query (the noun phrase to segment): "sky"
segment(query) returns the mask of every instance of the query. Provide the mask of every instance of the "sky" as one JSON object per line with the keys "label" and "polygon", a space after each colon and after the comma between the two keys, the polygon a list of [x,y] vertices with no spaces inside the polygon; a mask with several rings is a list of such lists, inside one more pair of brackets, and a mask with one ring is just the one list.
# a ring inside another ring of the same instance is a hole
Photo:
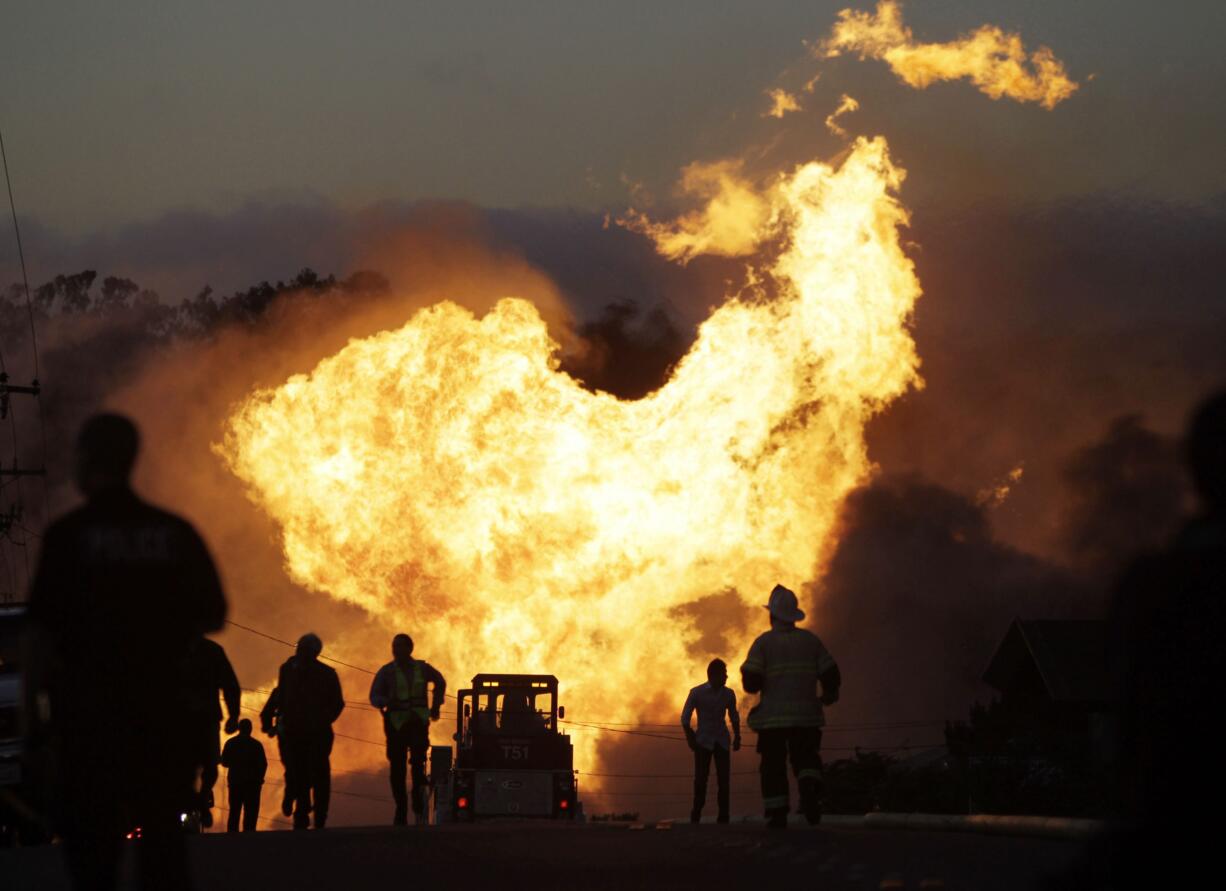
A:
{"label": "sky", "polygon": [[[927,387],[902,398],[869,428],[869,451],[881,474],[852,504],[843,599],[898,620],[868,641],[849,607],[828,614],[852,630],[833,639],[854,666],[854,644],[866,663],[919,620],[891,599],[914,588],[926,622],[949,618],[951,648],[969,627],[984,638],[965,650],[971,675],[1023,594],[1068,589],[1068,505],[1089,498],[1067,482],[1070,459],[1108,444],[1122,416],[1175,437],[1192,402],[1226,379],[1226,309],[1216,255],[1226,239],[1226,4],[1211,0],[1162,5],[1146,0],[909,0],[904,13],[919,40],[946,41],[988,22],[1021,33],[1028,47],[1049,46],[1081,88],[1053,110],[985,97],[965,81],[909,89],[881,61],[813,60],[804,42],[822,39],[846,4],[867,11],[871,2],[518,2],[514,4],[379,2],[7,2],[0,13],[0,117],[33,285],[82,268],[131,277],[174,301],[209,285],[222,293],[309,267],[340,275],[374,264],[415,297],[439,286],[485,290],[550,282],[580,316],[627,298],[646,310],[664,306],[682,348],[728,287],[730,262],[703,258],[683,267],[660,258],[641,235],[602,222],[632,202],[663,218],[674,208],[678,173],[688,162],[740,156],[765,169],[839,155],[846,145],[823,124],[846,92],[862,104],[842,121],[852,135],[884,133],[907,176],[901,200],[915,211],[906,246],[925,289],[913,325]],[[112,321],[59,316],[41,333],[53,448],[64,450],[81,418],[101,404],[121,405],[163,434],[149,446],[166,474],[153,494],[175,493],[241,583],[238,613],[284,630],[303,620],[273,538],[207,449],[218,418],[255,383],[277,383],[357,337],[404,320],[405,307],[391,302],[374,315],[332,319],[293,309],[221,346],[193,344],[169,358]],[[923,552],[935,540],[952,551],[931,580],[863,578],[858,554]],[[927,681],[949,660],[935,658],[905,686],[883,677],[874,704],[961,713],[916,695],[964,688]],[[251,676],[270,677],[283,652],[232,638],[225,642]],[[805,111],[768,119],[769,87],[798,88],[821,71]],[[355,625],[353,613],[321,596],[306,604],[324,629]],[[1002,505],[983,508],[977,494],[1020,466],[1026,477]],[[0,289],[19,277],[12,235],[0,225]],[[16,335],[4,348],[22,374],[31,365]],[[999,589],[1018,597],[987,604],[982,591]]]}
{"label": "sky", "polygon": [[304,2],[13,2],[6,5],[0,35],[0,115],[21,214],[61,237],[80,238],[184,210],[224,214],[248,204],[326,203],[349,211],[385,201],[458,199],[489,207],[562,206],[592,210],[625,205],[633,182],[664,196],[682,164],[765,146],[797,160],[838,151],[839,144],[820,123],[846,90],[862,101],[856,132],[885,132],[913,177],[913,201],[932,193],[956,203],[1043,201],[1106,192],[1197,202],[1226,190],[1226,58],[1220,50],[1226,7],[1212,0],[1186,0],[1173,7],[1140,0],[970,2],[911,0],[904,12],[919,39],[946,40],[986,22],[1021,32],[1028,45],[1047,44],[1065,63],[1082,90],[1054,111],[984,98],[962,81],[914,91],[899,83],[881,63],[847,58],[823,62],[812,111],[777,121],[763,118],[766,87],[818,68],[802,42],[822,37],[846,2],[526,2],[520,3]]}
{"label": "sky", "polygon": [[[0,114],[33,285],[83,268],[131,278],[173,302],[209,287],[222,294],[265,280],[289,279],[305,266],[340,275],[373,265],[410,290],[436,278],[440,242],[472,242],[522,260],[549,278],[581,318],[619,299],[666,309],[684,342],[727,292],[729,266],[705,258],[683,267],[656,256],[646,238],[602,222],[634,203],[663,218],[680,199],[674,184],[686,163],[736,157],[766,170],[837,155],[847,145],[823,124],[846,92],[862,106],[841,120],[852,135],[884,133],[907,176],[900,198],[914,213],[907,246],[925,288],[914,327],[930,386],[889,412],[874,451],[887,466],[913,467],[966,492],[1026,459],[1032,481],[997,518],[1018,542],[1042,550],[1045,524],[1036,519],[1062,458],[1121,414],[1137,411],[1171,432],[1189,405],[1223,371],[1214,342],[1226,318],[1216,254],[1226,231],[1226,76],[1226,3],[1186,0],[1176,10],[1140,0],[1030,1],[908,0],[902,10],[918,41],[949,41],[987,22],[1021,34],[1028,50],[1049,46],[1080,88],[1054,109],[985,97],[965,80],[908,88],[880,60],[815,59],[809,47],[827,35],[846,2],[513,3],[324,3],[117,3],[7,3],[0,28]],[[779,120],[764,116],[775,85],[796,91],[820,73],[804,110]],[[0,235],[0,286],[19,280],[15,240]]]}

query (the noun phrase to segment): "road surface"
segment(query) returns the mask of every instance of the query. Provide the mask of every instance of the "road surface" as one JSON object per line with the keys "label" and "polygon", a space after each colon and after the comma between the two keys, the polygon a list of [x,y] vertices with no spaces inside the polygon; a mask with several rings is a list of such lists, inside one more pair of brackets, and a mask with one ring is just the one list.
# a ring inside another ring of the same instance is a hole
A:
{"label": "road surface", "polygon": [[[844,827],[796,828],[771,833],[760,824],[628,828],[624,826],[504,823],[418,828],[339,828],[318,832],[264,832],[230,836],[216,834],[192,838],[193,863],[200,891],[285,891],[289,889],[337,889],[343,891],[398,888],[574,888],[740,888],[765,891],[771,879],[789,880],[776,887],[830,889],[991,889],[995,891],[1042,888],[1046,877],[1065,868],[1078,852],[1076,842],[949,832],[891,831]],[[0,851],[0,885],[7,891],[52,891],[68,887],[57,847]]]}

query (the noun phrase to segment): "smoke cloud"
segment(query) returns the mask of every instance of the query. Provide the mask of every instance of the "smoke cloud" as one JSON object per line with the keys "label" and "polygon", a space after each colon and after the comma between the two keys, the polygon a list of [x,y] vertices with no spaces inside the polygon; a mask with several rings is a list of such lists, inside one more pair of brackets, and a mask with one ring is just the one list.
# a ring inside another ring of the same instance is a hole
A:
{"label": "smoke cloud", "polygon": [[1061,501],[1068,506],[1060,537],[1067,560],[1044,559],[1002,542],[992,525],[1000,504],[973,499],[913,474],[886,474],[851,495],[846,503],[838,541],[824,575],[811,589],[817,629],[840,662],[846,684],[836,723],[858,725],[885,722],[897,725],[839,738],[871,746],[941,742],[941,721],[963,717],[972,701],[992,695],[980,678],[1011,619],[1102,617],[1118,574],[1138,554],[1161,546],[1176,530],[1187,503],[1188,487],[1174,440],[1150,430],[1136,415],[1110,421],[1101,438],[1068,456],[1063,467]]}
{"label": "smoke cloud", "polygon": [[[924,742],[941,741],[940,722],[963,715],[973,698],[983,692],[978,678],[1013,615],[1057,617],[1088,608],[1087,593],[1068,572],[1000,542],[993,533],[988,512],[967,497],[913,475],[887,475],[853,494],[847,501],[838,541],[826,572],[814,591],[817,631],[839,661],[846,685],[838,716],[839,723],[900,722],[934,722],[922,737]],[[911,731],[891,734],[896,745],[904,737],[920,742]]]}
{"label": "smoke cloud", "polygon": [[1066,499],[1060,533],[1069,561],[1090,577],[1111,579],[1135,553],[1157,549],[1175,532],[1181,518],[1193,504],[1175,441],[1149,430],[1139,415],[1127,415],[1113,421],[1103,439],[1076,452],[1064,466],[1062,478],[1070,497]]}

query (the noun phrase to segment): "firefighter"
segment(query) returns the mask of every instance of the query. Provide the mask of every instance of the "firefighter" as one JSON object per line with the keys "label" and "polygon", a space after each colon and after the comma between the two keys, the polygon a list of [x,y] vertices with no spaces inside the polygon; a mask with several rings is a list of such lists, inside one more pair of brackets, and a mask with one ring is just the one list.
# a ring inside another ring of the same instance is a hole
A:
{"label": "firefighter", "polygon": [[[414,642],[408,634],[401,633],[394,637],[392,643],[393,660],[379,669],[370,687],[370,704],[382,712],[386,739],[386,753],[390,764],[389,778],[395,805],[393,825],[407,825],[408,796],[406,792],[406,756],[411,764],[412,780],[412,807],[417,824],[425,823],[426,778],[425,769],[429,745],[429,722],[439,719],[441,706],[445,697],[446,683],[441,673],[424,661],[413,659]],[[428,706],[427,684],[434,685]]]}
{"label": "firefighter", "polygon": [[238,734],[227,741],[221,755],[221,763],[227,770],[229,812],[227,832],[239,832],[240,818],[243,831],[256,831],[259,816],[261,793],[267,767],[267,760],[263,745],[252,734],[252,723],[248,718],[238,721]]}
{"label": "firefighter", "polygon": [[74,887],[115,888],[124,835],[139,826],[142,835],[134,848],[146,887],[191,888],[180,815],[191,803],[193,765],[183,730],[189,720],[184,669],[190,642],[223,626],[227,606],[216,570],[201,538],[187,521],[143,502],[130,486],[130,475],[139,450],[139,432],[128,418],[106,413],[87,420],[76,443],[76,483],[87,501],[48,527],[28,603],[33,627],[32,652],[38,665],[37,701],[48,706],[52,745],[58,760],[57,821]]}
{"label": "firefighter", "polygon": [[[739,751],[741,745],[740,724],[735,694],[727,685],[727,667],[722,659],[713,659],[707,669],[708,682],[690,689],[681,716],[681,723],[688,743],[695,756],[694,798],[691,816],[691,823],[699,823],[705,802],[711,761],[715,761],[718,786],[718,823],[729,823],[730,771],[730,751]],[[699,713],[697,733],[690,724],[695,710]],[[732,733],[730,737],[725,715],[731,721]]]}
{"label": "firefighter", "polygon": [[186,703],[191,715],[185,730],[191,741],[196,765],[200,771],[199,807],[201,823],[205,828],[212,827],[213,790],[218,776],[218,764],[220,756],[219,731],[223,715],[219,701],[219,693],[224,701],[228,715],[224,728],[226,735],[234,734],[238,726],[241,696],[238,680],[223,647],[214,641],[202,637],[194,641],[189,651],[187,672],[189,693]]}
{"label": "firefighter", "polygon": [[313,819],[315,829],[325,829],[330,801],[330,755],[334,739],[332,725],[344,709],[342,689],[336,671],[319,660],[323,645],[319,637],[311,632],[299,638],[295,654],[280,667],[277,684],[261,713],[262,728],[267,735],[276,736],[285,772],[285,792],[282,807],[285,816],[292,816],[294,829],[307,829]]}
{"label": "firefighter", "polygon": [[[775,585],[766,608],[770,613],[771,629],[755,639],[741,668],[744,691],[761,694],[760,703],[750,711],[746,722],[758,735],[757,750],[761,756],[760,779],[768,827],[786,828],[789,809],[789,796],[786,762],[789,758],[798,784],[803,813],[810,824],[820,823],[821,764],[820,759],[821,728],[824,724],[823,706],[837,702],[841,680],[837,665],[816,635],[794,624],[805,618],[794,593],[782,585]],[[816,692],[820,680],[821,696]]]}

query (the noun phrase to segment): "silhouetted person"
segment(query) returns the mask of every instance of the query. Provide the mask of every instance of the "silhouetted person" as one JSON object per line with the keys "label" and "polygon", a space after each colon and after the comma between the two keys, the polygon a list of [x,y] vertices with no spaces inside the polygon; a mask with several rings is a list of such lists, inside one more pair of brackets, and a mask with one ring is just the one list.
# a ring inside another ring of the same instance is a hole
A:
{"label": "silhouetted person", "polygon": [[491,696],[486,707],[478,709],[473,717],[472,726],[476,733],[480,734],[495,733],[498,728],[498,718],[495,698]]}
{"label": "silhouetted person", "polygon": [[227,824],[228,832],[239,832],[240,818],[243,831],[256,831],[259,815],[262,786],[265,779],[267,760],[263,745],[252,736],[252,723],[248,718],[238,721],[238,734],[227,741],[221,753],[221,763],[227,770],[227,782],[229,794],[229,814]]}
{"label": "silhouetted person", "polygon": [[513,691],[505,694],[500,728],[505,734],[533,735],[545,731],[545,721],[536,710],[528,693],[523,691]]}
{"label": "silhouetted person", "polygon": [[128,485],[140,438],[132,422],[119,415],[98,415],[84,424],[76,445],[76,481],[87,502],[52,524],[46,533],[30,596],[30,614],[50,712],[50,728],[58,762],[57,821],[75,888],[114,888],[123,835],[139,825],[142,837],[136,843],[139,882],[146,888],[190,888],[180,813],[191,805],[193,761],[184,729],[189,719],[184,668],[191,641],[223,625],[227,607],[216,570],[202,540],[187,521],[143,502]]}
{"label": "silhouetted person", "polygon": [[1185,442],[1185,456],[1202,508],[1163,553],[1138,560],[1124,576],[1119,587],[1115,613],[1123,681],[1119,762],[1125,819],[1124,842],[1118,846],[1116,886],[1171,887],[1179,883],[1172,878],[1216,858],[1218,830],[1214,819],[1191,816],[1222,803],[1226,785],[1220,766],[1221,734],[1210,729],[1222,715],[1222,686],[1226,678],[1226,390],[1210,398],[1195,411]]}
{"label": "silhouetted person", "polygon": [[[383,713],[390,784],[395,804],[394,825],[406,825],[409,800],[406,789],[406,757],[411,764],[412,782],[412,807],[417,823],[424,823],[427,787],[425,773],[429,744],[429,722],[438,719],[445,696],[446,682],[441,674],[426,662],[412,658],[414,643],[409,635],[401,633],[392,638],[393,660],[380,668],[370,686],[369,703]],[[428,697],[427,684],[433,684],[432,697]]]}
{"label": "silhouetted person", "polygon": [[313,810],[315,829],[325,828],[330,800],[330,754],[334,739],[331,725],[343,711],[344,703],[340,682],[335,670],[319,661],[323,642],[314,633],[307,633],[299,639],[295,655],[281,665],[277,684],[261,713],[262,726],[265,732],[278,738],[279,751],[285,770],[285,793],[283,811],[287,817],[292,814],[294,829],[306,829],[310,824]]}
{"label": "silhouetted person", "polygon": [[196,766],[200,771],[199,805],[202,825],[207,828],[212,825],[213,790],[218,776],[218,763],[220,755],[219,732],[223,715],[218,694],[224,699],[228,716],[225,726],[225,733],[233,734],[238,727],[241,693],[237,678],[222,645],[206,638],[198,638],[190,647],[187,663],[188,690],[186,703],[190,716],[184,731],[190,738]]}
{"label": "silhouetted person", "polygon": [[[691,813],[691,823],[699,823],[705,803],[711,760],[715,761],[718,786],[718,823],[729,823],[730,777],[730,751],[739,751],[741,745],[740,724],[735,694],[727,685],[727,668],[723,660],[713,659],[707,669],[708,682],[690,689],[680,719],[688,743],[694,754],[695,773],[693,806]],[[696,733],[691,723],[695,709],[698,715],[698,727]],[[731,721],[732,733],[730,738],[725,716]]]}
{"label": "silhouetted person", "polygon": [[781,585],[775,585],[766,607],[770,614],[772,628],[755,639],[741,668],[744,691],[761,694],[760,703],[750,711],[746,722],[758,735],[757,751],[761,754],[760,777],[766,815],[770,828],[786,828],[789,809],[789,795],[786,765],[789,758],[798,784],[802,810],[811,825],[820,822],[821,765],[820,748],[824,714],[823,706],[837,702],[841,680],[837,665],[817,636],[794,625],[806,616],[799,608],[795,594]]}

